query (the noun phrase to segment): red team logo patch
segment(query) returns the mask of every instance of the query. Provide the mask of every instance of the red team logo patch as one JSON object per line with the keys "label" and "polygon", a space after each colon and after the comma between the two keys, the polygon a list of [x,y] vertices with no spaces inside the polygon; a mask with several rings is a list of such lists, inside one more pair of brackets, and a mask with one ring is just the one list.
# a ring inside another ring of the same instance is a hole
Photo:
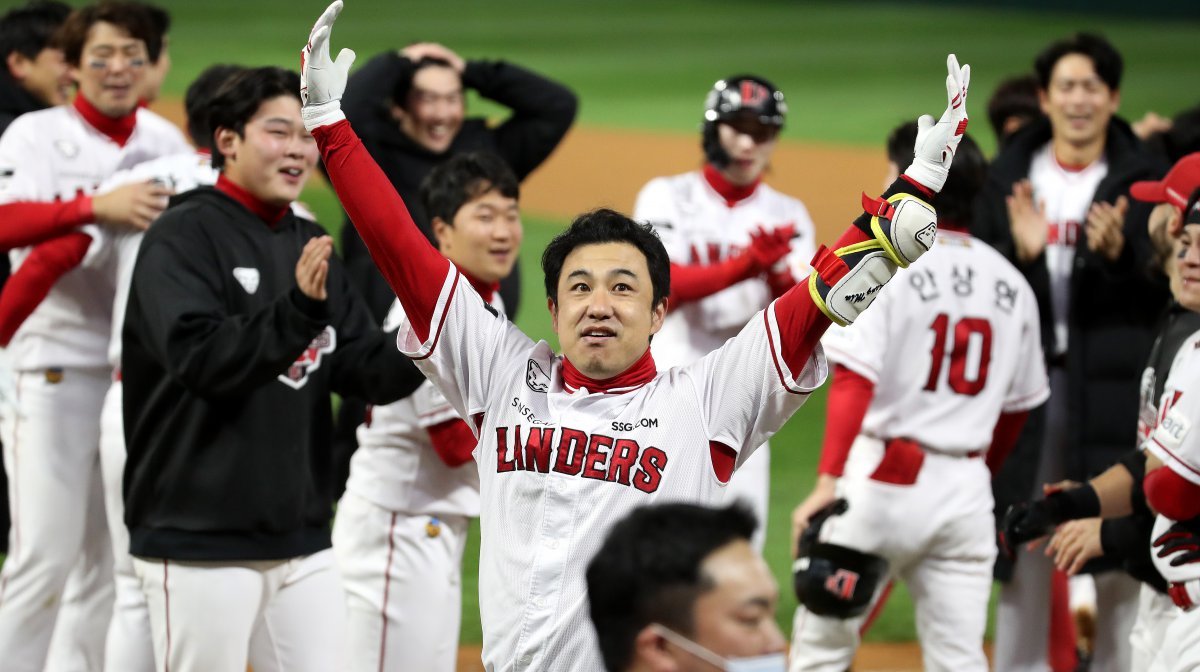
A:
{"label": "red team logo patch", "polygon": [[330,326],[326,326],[324,330],[314,338],[306,349],[288,369],[285,374],[278,375],[279,380],[293,389],[300,389],[307,383],[310,373],[319,369],[324,355],[331,354],[336,348],[336,331]]}
{"label": "red team logo patch", "polygon": [[860,577],[858,573],[845,569],[838,569],[835,573],[828,577],[825,582],[825,587],[827,591],[837,596],[843,600],[850,600],[853,596]]}
{"label": "red team logo patch", "polygon": [[753,81],[747,80],[742,80],[739,92],[743,106],[755,107],[759,106],[765,102],[769,95],[768,91],[765,86]]}

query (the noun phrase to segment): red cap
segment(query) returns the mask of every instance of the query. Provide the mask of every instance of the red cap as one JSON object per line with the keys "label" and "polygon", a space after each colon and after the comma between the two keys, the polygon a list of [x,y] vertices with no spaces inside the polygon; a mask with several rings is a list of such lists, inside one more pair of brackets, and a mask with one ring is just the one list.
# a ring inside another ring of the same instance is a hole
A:
{"label": "red cap", "polygon": [[1181,209],[1185,209],[1191,195],[1200,185],[1200,151],[1181,158],[1160,181],[1145,181],[1135,182],[1130,189],[1130,195],[1136,200],[1153,203],[1170,203]]}

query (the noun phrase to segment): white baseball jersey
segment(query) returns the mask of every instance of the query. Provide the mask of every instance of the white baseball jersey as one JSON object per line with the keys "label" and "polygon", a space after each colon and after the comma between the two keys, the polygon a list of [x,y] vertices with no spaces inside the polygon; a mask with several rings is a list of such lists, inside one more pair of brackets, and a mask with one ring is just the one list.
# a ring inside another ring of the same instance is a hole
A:
{"label": "white baseball jersey", "polygon": [[[88,124],[74,107],[62,106],[25,114],[14,121],[0,139],[0,202],[71,200],[79,194],[93,194],[115,172],[161,156],[190,151],[189,145],[175,125],[146,109],[138,109],[135,130],[123,147]],[[115,271],[110,258],[93,259],[65,274],[15,334],[9,347],[16,370],[34,370],[55,367],[107,367],[106,350],[110,340]],[[30,247],[9,252],[14,271],[28,254]],[[103,235],[104,228],[97,227],[93,235]]]}
{"label": "white baseball jersey", "polygon": [[[1158,407],[1157,422],[1142,446],[1158,458],[1176,474],[1194,484],[1200,485],[1200,431],[1193,431],[1192,425],[1200,422],[1200,331],[1183,341],[1172,363]],[[1167,581],[1183,583],[1200,578],[1200,564],[1191,563],[1174,567],[1169,564],[1174,557],[1159,558],[1154,553],[1155,566]],[[1175,521],[1159,514],[1156,520],[1152,538],[1159,538]]]}
{"label": "white baseball jersey", "polygon": [[[469,463],[456,468],[446,465],[434,451],[428,431],[429,427],[461,417],[433,383],[427,380],[412,395],[387,405],[373,407],[368,424],[361,425],[357,431],[358,447],[352,458],[347,490],[385,509],[417,515],[479,517],[479,470]],[[395,301],[384,323],[384,331],[396,330],[406,319],[401,303]],[[496,292],[491,305],[503,314],[503,301]]]}
{"label": "white baseball jersey", "polygon": [[[158,158],[118,172],[104,182],[97,193],[103,193],[131,183],[157,180],[178,194],[201,186],[215,184],[219,171],[213,168],[210,154],[193,150]],[[113,306],[111,336],[108,349],[108,361],[112,367],[120,366],[121,350],[121,333],[134,265],[143,235],[141,232],[122,231],[109,234],[106,239],[112,248],[115,271],[115,298]]]}
{"label": "white baseball jersey", "polygon": [[[653,179],[639,192],[633,214],[635,220],[652,223],[658,233],[672,262],[679,264],[713,264],[744,251],[750,245],[750,233],[760,227],[769,230],[788,224],[798,232],[786,261],[796,280],[806,278],[809,271],[808,263],[814,252],[814,227],[806,208],[799,200],[782,194],[765,184],[759,184],[753,194],[730,207],[705,179],[701,170],[678,175]],[[742,329],[754,314],[766,307],[772,298],[764,278],[755,276],[700,300],[672,309],[652,344],[653,354],[661,369],[688,364],[716,349]]]}
{"label": "white baseball jersey", "polygon": [[1040,329],[1035,296],[1021,273],[991,247],[966,234],[942,230],[933,249],[912,265],[905,277],[884,287],[873,306],[849,327],[829,330],[821,341],[829,358],[875,383],[875,393],[862,425],[862,433],[881,438],[908,438],[947,454],[962,454],[988,448],[995,423],[1002,412],[1018,412],[1037,407],[1050,396],[1040,344]]}
{"label": "white baseball jersey", "polygon": [[1070,283],[1077,239],[1083,232],[1096,189],[1108,172],[1108,162],[1102,157],[1081,170],[1067,170],[1056,160],[1051,143],[1047,144],[1033,155],[1030,166],[1029,178],[1032,185],[1035,205],[1044,204],[1046,217],[1049,228],[1045,255],[1050,277],[1052,305],[1055,322],[1055,354],[1066,352],[1068,345],[1068,321],[1070,306]]}
{"label": "white baseball jersey", "polygon": [[561,360],[545,342],[534,343],[512,323],[490,310],[451,264],[438,296],[424,343],[409,324],[401,325],[397,342],[477,432],[481,499],[480,607],[484,634],[484,664],[488,670],[603,670],[603,666],[587,611],[585,571],[611,524],[636,507],[661,501],[715,502],[722,491],[710,458],[710,442],[719,442],[739,452],[752,451],[778,429],[826,377],[826,363],[819,347],[797,372],[774,349],[781,343],[775,303],[749,321],[738,336],[692,365],[661,372],[644,384],[594,393],[564,385]]}

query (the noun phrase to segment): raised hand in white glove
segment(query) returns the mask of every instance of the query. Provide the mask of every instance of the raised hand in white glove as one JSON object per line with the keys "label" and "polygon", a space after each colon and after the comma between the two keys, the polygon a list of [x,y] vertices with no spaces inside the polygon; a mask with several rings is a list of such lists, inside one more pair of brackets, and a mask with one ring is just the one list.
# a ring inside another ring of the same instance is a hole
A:
{"label": "raised hand in white glove", "polygon": [[946,81],[948,104],[940,119],[935,122],[931,115],[923,115],[918,120],[918,129],[913,162],[903,173],[911,179],[935,192],[939,192],[944,185],[956,149],[967,126],[968,118],[966,104],[970,75],[970,65],[960,67],[955,54],[950,54],[947,59],[948,74]]}
{"label": "raised hand in white glove", "polygon": [[301,83],[302,119],[309,132],[318,127],[334,123],[345,118],[340,106],[340,100],[345,90],[350,69],[356,57],[354,51],[342,48],[336,60],[331,60],[329,45],[331,29],[343,6],[342,0],[335,0],[328,7],[314,25],[306,45],[301,52],[301,66],[300,71]]}

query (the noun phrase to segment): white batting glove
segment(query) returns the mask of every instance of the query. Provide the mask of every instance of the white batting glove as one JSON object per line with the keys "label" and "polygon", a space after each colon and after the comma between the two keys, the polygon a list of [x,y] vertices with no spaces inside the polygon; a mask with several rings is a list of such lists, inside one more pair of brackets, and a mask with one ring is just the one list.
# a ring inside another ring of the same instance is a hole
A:
{"label": "white batting glove", "polygon": [[931,115],[923,115],[918,120],[918,132],[915,145],[914,160],[904,173],[911,179],[935,192],[939,192],[944,185],[956,149],[967,126],[968,118],[966,104],[970,75],[970,65],[960,67],[955,54],[950,54],[947,59],[948,75],[946,79],[948,105],[942,116],[936,123]]}
{"label": "white batting glove", "polygon": [[342,0],[334,0],[317,21],[310,33],[308,42],[301,52],[301,65],[300,69],[301,85],[302,116],[305,127],[311,132],[315,128],[346,119],[340,107],[340,100],[345,90],[350,69],[356,57],[354,51],[342,48],[336,60],[330,60],[329,40],[332,27],[343,6]]}

